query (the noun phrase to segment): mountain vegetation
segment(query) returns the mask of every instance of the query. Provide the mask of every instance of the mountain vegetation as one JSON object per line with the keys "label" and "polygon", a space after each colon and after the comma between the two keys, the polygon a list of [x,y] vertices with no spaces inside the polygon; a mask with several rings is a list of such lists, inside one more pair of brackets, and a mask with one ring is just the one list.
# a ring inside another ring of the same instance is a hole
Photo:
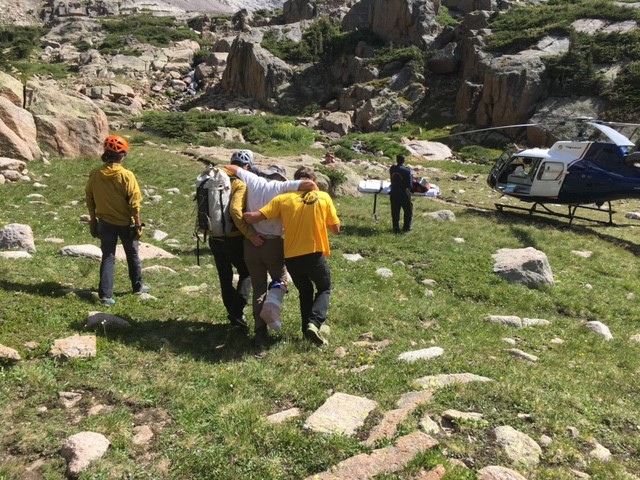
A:
{"label": "mountain vegetation", "polygon": [[[484,181],[504,145],[515,140],[495,132],[450,137],[467,129],[552,117],[564,121],[587,113],[611,120],[637,122],[640,112],[640,10],[635,2],[595,0],[510,3],[507,9],[468,10],[465,2],[402,1],[402,6],[425,7],[423,18],[405,29],[363,28],[349,1],[288,1],[282,10],[181,16],[122,11],[94,16],[94,2],[51,2],[41,25],[0,25],[0,70],[18,83],[12,109],[32,116],[34,152],[17,180],[0,185],[0,229],[13,223],[31,227],[36,248],[27,258],[0,257],[0,480],[57,479],[73,476],[61,451],[70,434],[93,431],[108,439],[108,451],[83,467],[77,479],[145,479],[288,480],[329,478],[342,461],[370,467],[379,452],[403,452],[398,443],[416,433],[428,434],[436,443],[403,461],[383,461],[376,473],[353,473],[353,478],[416,480],[572,479],[631,480],[640,477],[640,400],[637,394],[640,359],[637,222],[640,200],[614,201],[615,225],[602,224],[601,210],[571,224],[559,219],[498,212],[494,204],[521,205],[490,190]],[[205,162],[225,163],[234,149],[252,149],[262,164],[311,165],[335,187],[349,187],[362,178],[386,178],[397,154],[409,155],[408,141],[446,142],[455,153],[443,161],[415,155],[408,162],[417,174],[440,188],[440,198],[414,198],[415,224],[410,234],[392,235],[388,201],[383,195],[347,195],[334,198],[344,231],[331,239],[332,292],[327,347],[317,348],[301,338],[297,289],[285,295],[282,330],[266,351],[254,344],[252,334],[228,325],[213,259],[195,237],[194,183]],[[91,139],[86,124],[71,124],[60,136],[45,129],[79,97],[102,110],[99,126],[127,137],[132,149],[124,164],[136,173],[143,191],[144,242],[171,255],[142,261],[150,296],[130,295],[125,264],[116,264],[116,304],[107,310],[96,302],[99,261],[62,254],[62,246],[98,246],[87,228],[83,198],[87,173],[101,163],[97,155],[62,153],[67,136],[100,151],[100,140]],[[493,272],[494,256],[501,249],[536,249],[547,256],[556,284],[533,288],[508,282]],[[313,430],[307,421],[336,394],[348,394],[376,405],[352,433]],[[95,338],[95,356],[71,358],[55,354],[56,341],[77,336]],[[505,428],[517,431],[521,444],[506,446],[498,432]],[[440,356],[408,362],[405,355],[440,348]],[[52,97],[74,92],[47,111],[42,107],[45,90]],[[439,383],[443,375],[465,375],[486,381]],[[96,325],[89,321],[96,313],[117,316],[121,329],[103,319]],[[319,163],[327,150],[336,154],[336,165]],[[592,331],[593,322],[606,326],[612,339]],[[389,32],[416,35],[402,39],[384,37]],[[4,85],[0,80],[0,107],[6,108]],[[102,2],[104,8],[119,8],[127,2]],[[531,140],[519,130],[518,143]],[[420,398],[407,410],[407,398]]]}

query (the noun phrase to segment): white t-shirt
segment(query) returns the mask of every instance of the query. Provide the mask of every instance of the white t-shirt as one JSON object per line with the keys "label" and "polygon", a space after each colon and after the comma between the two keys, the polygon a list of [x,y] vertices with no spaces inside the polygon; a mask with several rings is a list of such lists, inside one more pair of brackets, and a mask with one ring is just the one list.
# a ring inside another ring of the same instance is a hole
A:
{"label": "white t-shirt", "polygon": [[[243,169],[238,169],[236,176],[247,185],[247,191],[246,210],[252,212],[257,211],[264,206],[275,197],[280,194],[299,190],[301,181],[287,181],[283,182],[274,180],[270,180]],[[283,226],[279,218],[261,221],[253,225],[254,228],[258,234],[282,236],[283,232]]]}

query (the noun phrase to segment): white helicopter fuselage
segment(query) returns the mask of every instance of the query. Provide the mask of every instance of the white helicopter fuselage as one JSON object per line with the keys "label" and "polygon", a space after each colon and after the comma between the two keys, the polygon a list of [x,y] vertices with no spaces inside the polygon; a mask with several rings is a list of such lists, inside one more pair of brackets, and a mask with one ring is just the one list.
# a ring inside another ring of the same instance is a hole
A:
{"label": "white helicopter fuselage", "polygon": [[533,148],[521,150],[514,153],[506,152],[498,159],[489,176],[488,183],[495,191],[527,201],[541,203],[550,202],[578,205],[593,203],[600,204],[611,200],[630,197],[640,198],[640,170],[628,151],[635,145],[622,134],[605,125],[592,124],[608,137],[608,141],[558,141],[549,148]]}

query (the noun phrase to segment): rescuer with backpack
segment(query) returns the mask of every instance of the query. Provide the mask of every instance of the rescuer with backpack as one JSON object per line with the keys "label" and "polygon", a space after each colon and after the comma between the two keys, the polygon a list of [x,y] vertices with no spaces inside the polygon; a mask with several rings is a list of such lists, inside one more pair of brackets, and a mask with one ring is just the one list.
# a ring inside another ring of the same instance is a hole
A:
{"label": "rescuer with backpack", "polygon": [[[244,239],[261,244],[261,240],[252,226],[246,223],[242,216],[246,200],[247,186],[228,169],[224,169],[225,173],[229,175],[230,179],[229,211],[231,222],[230,230],[222,236],[209,235],[209,246],[214,258],[218,274],[223,302],[228,314],[228,319],[232,325],[248,330],[248,325],[245,319],[243,311],[248,301],[251,288],[251,279],[244,258]],[[230,163],[244,170],[253,171],[253,156],[250,150],[240,150],[233,153]],[[235,288],[233,282],[233,270],[234,266],[238,273],[238,280]]]}
{"label": "rescuer with backpack", "polygon": [[393,233],[401,233],[399,224],[400,216],[400,210],[403,210],[404,215],[402,232],[409,232],[412,226],[413,212],[413,208],[411,192],[413,185],[413,174],[410,168],[404,165],[405,161],[404,155],[397,155],[396,160],[396,165],[391,166],[389,170],[390,176],[390,198]]}
{"label": "rescuer with backpack", "polygon": [[135,175],[121,165],[130,150],[126,140],[120,136],[110,135],[104,141],[103,165],[91,171],[85,190],[85,198],[90,218],[89,224],[91,235],[99,239],[102,255],[98,293],[100,303],[108,307],[116,303],[113,297],[116,246],[119,238],[123,246],[127,262],[129,276],[134,294],[148,291],[148,287],[143,284],[141,261],[139,255],[139,240],[142,235],[144,225],[141,220],[140,213],[142,195]]}

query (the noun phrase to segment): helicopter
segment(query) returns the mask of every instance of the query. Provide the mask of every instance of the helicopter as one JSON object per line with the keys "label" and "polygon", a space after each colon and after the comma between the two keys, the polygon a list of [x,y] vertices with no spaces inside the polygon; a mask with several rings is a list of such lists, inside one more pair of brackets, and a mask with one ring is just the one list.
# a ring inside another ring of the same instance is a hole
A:
{"label": "helicopter", "polygon": [[[528,148],[505,151],[494,164],[487,179],[488,185],[498,193],[532,203],[529,208],[496,203],[496,208],[501,211],[506,208],[568,218],[570,226],[575,218],[593,221],[599,221],[577,215],[580,208],[608,213],[608,224],[613,224],[611,201],[630,198],[640,198],[640,152],[635,151],[635,143],[616,129],[622,127],[640,128],[639,124],[600,121],[588,118],[576,119],[580,126],[577,140],[558,140],[549,148]],[[561,213],[551,208],[549,204],[567,205],[568,213]],[[526,124],[491,128],[536,127],[540,124]],[[586,127],[591,127],[595,133],[586,137]],[[606,203],[608,208],[600,208]]]}

